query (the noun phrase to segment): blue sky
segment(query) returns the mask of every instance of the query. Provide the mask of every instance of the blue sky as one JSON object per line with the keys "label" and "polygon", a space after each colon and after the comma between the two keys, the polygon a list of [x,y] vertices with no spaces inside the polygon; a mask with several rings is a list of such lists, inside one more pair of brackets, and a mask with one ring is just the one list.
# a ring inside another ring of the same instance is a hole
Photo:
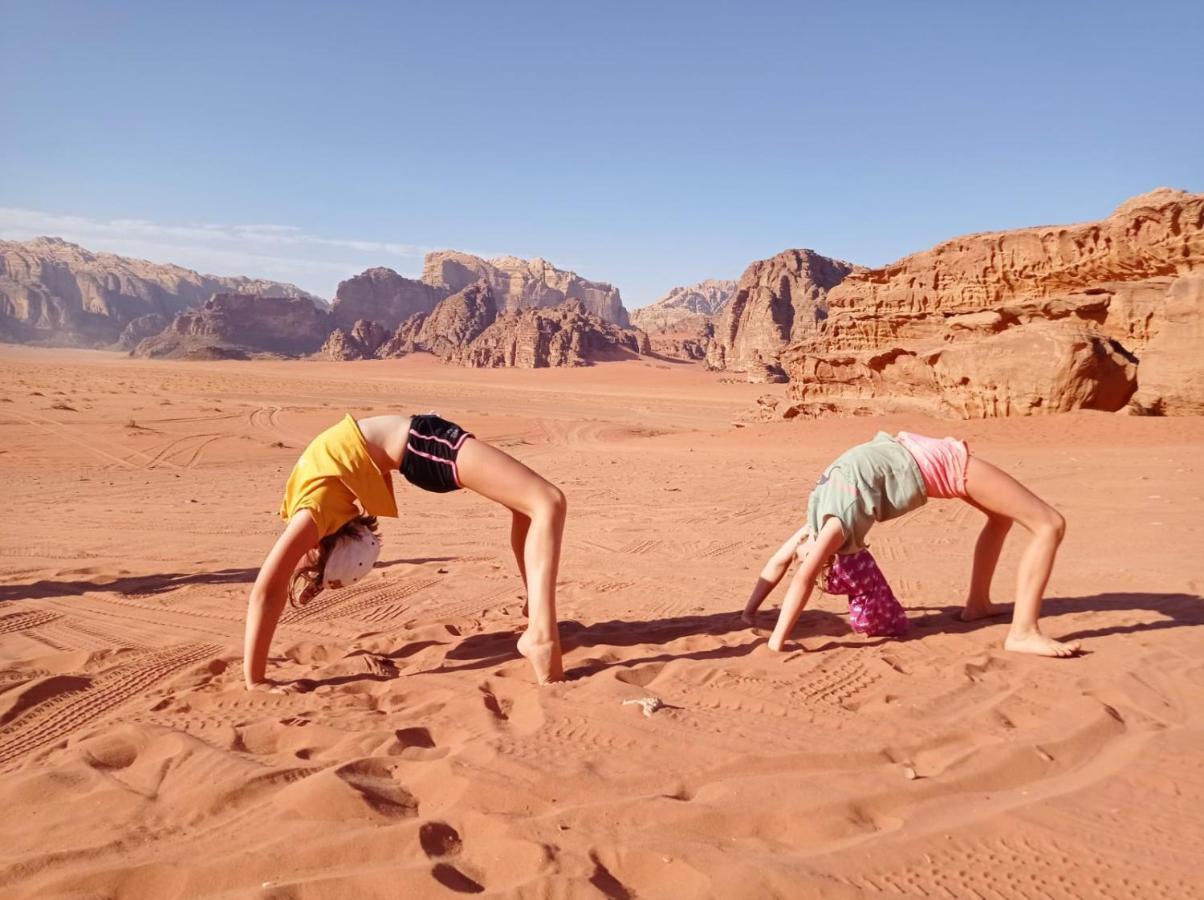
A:
{"label": "blue sky", "polygon": [[790,247],[806,247],[866,265],[879,265],[959,233],[1100,218],[1128,197],[1162,185],[1204,191],[1204,3],[1113,2],[574,3],[330,2],[99,3],[5,0],[0,38],[0,238],[55,233],[88,246],[223,273],[288,279],[329,298],[340,279],[375,264],[416,276],[427,248],[540,257],[619,287],[629,308],[647,304],[673,286],[712,277],[736,278],[750,262]]}

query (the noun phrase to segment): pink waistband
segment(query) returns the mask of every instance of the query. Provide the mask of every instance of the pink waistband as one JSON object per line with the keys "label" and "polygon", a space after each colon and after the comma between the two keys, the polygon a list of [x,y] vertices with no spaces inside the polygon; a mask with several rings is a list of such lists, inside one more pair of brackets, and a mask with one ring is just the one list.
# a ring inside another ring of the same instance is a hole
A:
{"label": "pink waistband", "polygon": [[956,497],[966,498],[965,475],[968,459],[968,450],[964,441],[949,437],[939,439],[901,431],[896,435],[896,439],[914,458],[920,470],[928,497],[940,499]]}

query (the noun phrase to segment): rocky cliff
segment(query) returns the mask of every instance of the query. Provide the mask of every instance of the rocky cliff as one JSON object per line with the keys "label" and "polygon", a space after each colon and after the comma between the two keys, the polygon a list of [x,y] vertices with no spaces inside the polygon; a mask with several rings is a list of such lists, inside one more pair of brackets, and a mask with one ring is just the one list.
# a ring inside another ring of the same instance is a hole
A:
{"label": "rocky cliff", "polygon": [[739,279],[734,293],[715,324],[715,332],[707,351],[707,362],[712,368],[739,371],[759,370],[775,364],[780,353],[786,346],[814,333],[827,314],[828,293],[852,273],[865,270],[853,264],[823,256],[810,249],[786,250],[769,259],[753,262]]}
{"label": "rocky cliff", "polygon": [[629,359],[648,351],[647,336],[642,332],[621,328],[589,312],[581,300],[569,300],[556,307],[534,307],[499,314],[494,322],[473,340],[457,349],[447,357],[449,361],[465,366],[483,368],[504,367],[535,368],[588,365],[599,361]]}
{"label": "rocky cliff", "polygon": [[358,320],[349,330],[339,327],[330,333],[319,352],[322,357],[338,361],[349,361],[373,358],[390,337],[388,330],[378,323],[368,320]]}
{"label": "rocky cliff", "polygon": [[490,284],[482,279],[440,302],[430,314],[418,313],[402,324],[380,352],[380,356],[395,356],[417,351],[430,352],[446,360],[451,358],[462,348],[469,345],[497,319],[497,307]]}
{"label": "rocky cliff", "polygon": [[159,334],[142,340],[133,351],[134,356],[207,359],[216,358],[245,358],[260,354],[294,356],[312,354],[320,348],[330,333],[329,314],[305,299],[244,294],[221,293],[213,296],[200,307],[180,314]]}
{"label": "rocky cliff", "polygon": [[390,330],[394,329],[403,321],[416,313],[428,313],[448,294],[442,286],[403,277],[390,268],[376,267],[339,283],[331,309],[332,319],[337,326],[346,329],[354,328],[354,323],[361,320],[373,321]]}
{"label": "rocky cliff", "polygon": [[1157,413],[1204,412],[1203,336],[1204,195],[1162,189],[1129,201],[1103,221],[1067,226],[1046,226],[960,237],[878,269],[851,274],[827,294],[828,318],[781,355],[791,381],[780,415],[811,415],[831,411],[910,409],[968,417],[1024,415],[1084,408],[1116,411],[1132,401],[1134,411]]}
{"label": "rocky cliff", "polygon": [[526,260],[507,256],[485,259],[457,251],[441,251],[427,254],[424,261],[422,282],[442,288],[447,295],[458,292],[479,280],[485,280],[491,288],[500,312],[510,312],[533,307],[553,307],[573,299],[580,300],[587,311],[609,322],[622,326],[630,324],[618,289],[607,283],[589,281],[572,272],[559,269],[541,258]]}
{"label": "rocky cliff", "polygon": [[22,242],[0,241],[0,333],[9,339],[57,345],[100,347],[117,344],[127,326],[136,320],[143,320],[133,333],[144,338],[146,329],[156,323],[165,324],[181,311],[201,305],[215,293],[265,294],[279,297],[304,298],[311,306],[322,301],[292,285],[246,278],[204,275],[178,266],[157,264],[107,253],[94,253],[60,239],[44,237]]}

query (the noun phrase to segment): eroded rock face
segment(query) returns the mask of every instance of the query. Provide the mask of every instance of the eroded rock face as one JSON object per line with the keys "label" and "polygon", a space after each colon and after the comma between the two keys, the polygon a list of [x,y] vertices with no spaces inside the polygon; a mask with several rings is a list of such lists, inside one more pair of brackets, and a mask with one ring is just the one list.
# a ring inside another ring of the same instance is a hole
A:
{"label": "eroded rock face", "polygon": [[169,320],[159,313],[152,313],[135,319],[128,323],[123,330],[117,342],[118,348],[127,351],[132,350],[143,340],[159,333],[170,324]]}
{"label": "eroded rock face", "polygon": [[442,251],[426,254],[421,281],[442,288],[447,294],[456,293],[483,278],[491,287],[499,312],[510,312],[535,307],[553,307],[573,299],[580,300],[587,311],[609,322],[624,326],[630,323],[618,289],[609,284],[587,280],[573,272],[561,270],[545,260],[538,258],[527,260],[507,256],[485,259],[457,251]]}
{"label": "eroded rock face", "polygon": [[1155,335],[1148,340],[1141,355],[1137,393],[1132,400],[1135,411],[1146,414],[1204,415],[1204,273],[1194,273],[1175,279],[1167,291],[1158,316],[1160,326]]}
{"label": "eroded rock face", "polygon": [[397,356],[416,351],[429,352],[448,360],[454,353],[474,340],[494,322],[497,316],[497,309],[491,286],[483,278],[440,302],[430,314],[418,313],[406,320],[378,352],[381,357]]}
{"label": "eroded rock face", "polygon": [[828,318],[814,332],[795,342],[782,356],[791,381],[785,415],[830,411],[909,408],[966,417],[1021,415],[1079,409],[1119,410],[1133,398],[1139,410],[1158,413],[1199,412],[1204,402],[1200,373],[1202,297],[1197,273],[1204,268],[1204,196],[1162,189],[1124,203],[1109,219],[1080,225],[1042,227],[961,237],[876,270],[853,273],[827,294]]}
{"label": "eroded rock face", "polygon": [[650,305],[634,311],[630,314],[632,324],[654,337],[656,333],[677,331],[685,321],[718,316],[724,309],[736,291],[737,281],[712,279],[689,286],[672,288],[666,295]]}
{"label": "eroded rock face", "polygon": [[389,340],[390,336],[387,330],[376,322],[365,320],[358,320],[350,331],[342,328],[337,328],[331,332],[319,352],[320,356],[339,361],[349,361],[373,358],[381,346]]}
{"label": "eroded rock face", "polygon": [[403,321],[416,313],[429,313],[448,292],[439,286],[403,277],[388,267],[373,268],[340,283],[331,307],[332,320],[341,328],[351,329],[358,320],[372,321],[391,331]]}
{"label": "eroded rock face", "polygon": [[161,334],[141,340],[132,355],[144,357],[197,358],[245,358],[257,355],[297,356],[311,354],[322,346],[329,333],[329,317],[327,311],[318,309],[308,300],[284,297],[267,297],[255,294],[222,294],[215,295],[198,309],[179,314]]}
{"label": "eroded rock face", "polygon": [[[126,343],[146,331],[155,315],[165,324],[180,312],[203,304],[212,294],[226,292],[306,299],[311,306],[322,301],[293,285],[247,278],[204,275],[178,266],[157,264],[107,253],[95,253],[57,238],[39,238],[22,242],[0,241],[0,318],[10,339],[57,345],[97,347]],[[123,340],[123,330],[135,320],[144,320]]]}
{"label": "eroded rock face", "polygon": [[588,312],[581,301],[571,300],[552,308],[531,308],[499,314],[494,322],[471,342],[450,353],[447,360],[469,367],[504,367],[535,368],[588,365],[600,361],[633,358],[646,346],[646,337],[640,332],[621,328]]}
{"label": "eroded rock face", "polygon": [[784,251],[769,259],[755,262],[742,274],[734,293],[716,322],[714,338],[708,346],[707,361],[712,368],[745,371],[776,362],[779,354],[788,345],[814,333],[827,314],[827,294],[851,273],[865,270],[850,263],[826,257],[807,249]]}

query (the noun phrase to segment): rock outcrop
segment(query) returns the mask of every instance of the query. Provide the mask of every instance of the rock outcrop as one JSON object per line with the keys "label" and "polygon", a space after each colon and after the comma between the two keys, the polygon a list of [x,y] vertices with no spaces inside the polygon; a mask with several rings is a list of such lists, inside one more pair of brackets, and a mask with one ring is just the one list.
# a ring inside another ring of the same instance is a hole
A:
{"label": "rock outcrop", "polygon": [[647,349],[647,336],[641,332],[621,328],[589,312],[581,300],[571,300],[553,308],[535,307],[499,314],[494,322],[472,341],[449,354],[447,360],[464,366],[481,368],[504,367],[533,368],[588,365],[600,361],[634,358]]}
{"label": "rock outcrop", "polygon": [[1023,415],[1079,409],[1119,410],[1132,400],[1135,412],[1194,413],[1204,411],[1202,318],[1204,314],[1204,195],[1162,189],[1127,202],[1105,221],[1066,226],[1048,226],[960,237],[876,270],[852,273],[827,294],[828,318],[781,355],[792,383],[778,413],[789,416],[845,411],[911,409],[967,417]]}
{"label": "rock outcrop", "polygon": [[1132,402],[1135,411],[1147,414],[1204,414],[1204,272],[1180,276],[1170,284],[1158,313],[1160,328],[1145,344],[1138,371],[1138,388]]}
{"label": "rock outcrop", "polygon": [[388,331],[381,325],[373,321],[359,319],[351,329],[337,328],[329,334],[319,353],[322,357],[338,361],[348,361],[370,359],[377,355],[378,351],[390,338]]}
{"label": "rock outcrop", "polygon": [[654,337],[656,333],[676,331],[684,321],[718,316],[724,310],[737,288],[737,281],[710,279],[690,286],[673,288],[663,297],[648,306],[633,311],[630,315],[632,324]]}
{"label": "rock outcrop", "polygon": [[225,358],[246,358],[258,355],[293,356],[312,354],[321,347],[329,334],[329,319],[327,311],[316,308],[310,300],[284,297],[268,297],[255,294],[218,293],[197,309],[179,314],[161,334],[141,340],[133,352],[134,356],[200,359]]}
{"label": "rock outcrop", "polygon": [[380,352],[380,356],[395,356],[417,351],[430,352],[446,360],[473,341],[497,319],[497,307],[490,284],[482,279],[440,302],[430,314],[418,313],[402,324]]}
{"label": "rock outcrop", "polygon": [[540,258],[527,260],[506,256],[486,260],[473,255],[456,251],[442,251],[426,254],[421,280],[429,285],[440,287],[448,294],[457,293],[482,278],[491,286],[499,312],[509,312],[536,307],[553,307],[573,299],[580,300],[587,311],[609,322],[622,326],[630,324],[618,289],[609,284],[586,280],[573,272],[562,270]]}
{"label": "rock outcrop", "polygon": [[199,306],[216,293],[260,294],[305,299],[312,307],[322,301],[293,285],[246,278],[205,275],[178,266],[157,264],[107,253],[95,253],[57,238],[44,237],[22,242],[0,241],[0,320],[5,324],[0,332],[15,340],[56,345],[95,347],[110,347],[122,340],[123,331],[135,320],[144,319],[124,342],[141,333],[155,321],[166,323],[183,310]]}
{"label": "rock outcrop", "polygon": [[404,277],[389,268],[376,267],[339,283],[331,309],[332,319],[339,328],[350,329],[360,320],[373,321],[391,331],[412,315],[419,313],[429,313],[448,292],[440,286]]}
{"label": "rock outcrop", "polygon": [[755,262],[743,273],[732,296],[715,324],[715,334],[708,347],[707,362],[712,368],[736,371],[757,371],[765,365],[776,365],[780,353],[785,347],[814,333],[827,314],[827,294],[852,273],[865,270],[853,264],[823,256],[810,249],[784,251],[769,259]]}

